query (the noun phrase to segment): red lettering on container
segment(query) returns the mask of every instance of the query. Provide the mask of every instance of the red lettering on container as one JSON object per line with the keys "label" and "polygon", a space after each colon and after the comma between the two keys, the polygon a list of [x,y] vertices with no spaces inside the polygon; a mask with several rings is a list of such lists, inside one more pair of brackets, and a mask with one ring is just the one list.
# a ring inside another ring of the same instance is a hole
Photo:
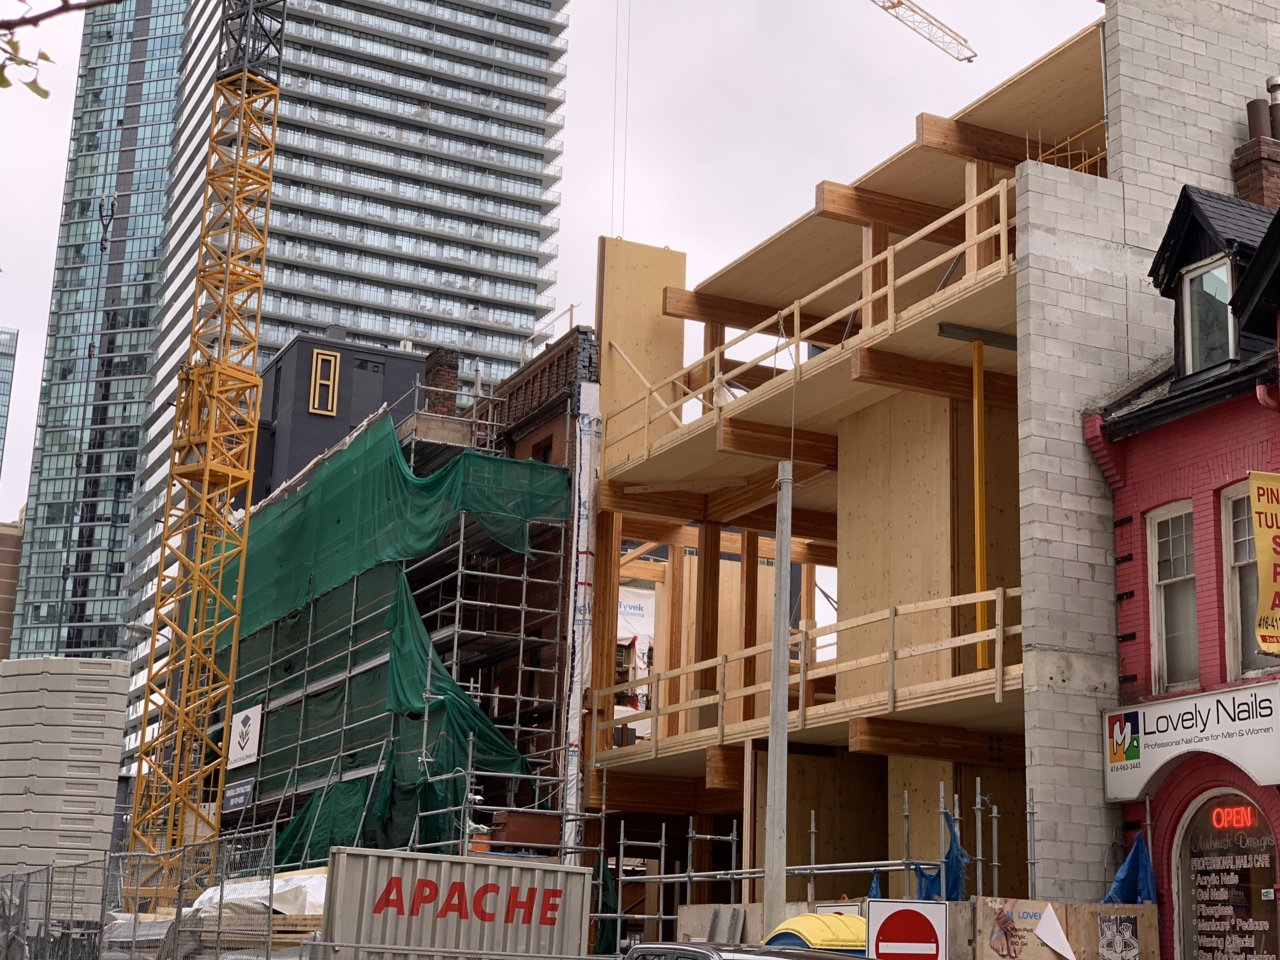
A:
{"label": "red lettering on container", "polygon": [[496,896],[500,890],[499,885],[490,883],[483,885],[477,889],[474,895],[472,905],[472,911],[475,917],[484,922],[493,922],[495,918],[495,913],[484,906],[485,897]]}
{"label": "red lettering on container", "polygon": [[527,898],[522,900],[519,896],[519,888],[513,887],[509,890],[505,919],[505,923],[514,923],[517,909],[523,911],[524,917],[520,922],[526,925],[532,924],[533,913],[537,897],[537,888],[533,887],[528,888]]}
{"label": "red lettering on container", "polygon": [[539,920],[539,925],[554,926],[556,922],[556,915],[559,909],[561,899],[563,895],[563,889],[549,888],[543,891],[542,904]]}
{"label": "red lettering on container", "polygon": [[462,920],[470,919],[467,907],[467,896],[465,884],[461,881],[456,881],[450,884],[437,918],[442,919],[452,914],[456,914]]}
{"label": "red lettering on container", "polygon": [[403,916],[405,912],[402,882],[401,877],[393,876],[388,881],[375,903],[373,910],[373,915],[378,915],[389,909],[394,909],[398,915]]}
{"label": "red lettering on container", "polygon": [[421,908],[433,904],[438,894],[438,886],[434,881],[427,879],[420,879],[416,882],[410,909],[410,915],[415,917],[419,915]]}

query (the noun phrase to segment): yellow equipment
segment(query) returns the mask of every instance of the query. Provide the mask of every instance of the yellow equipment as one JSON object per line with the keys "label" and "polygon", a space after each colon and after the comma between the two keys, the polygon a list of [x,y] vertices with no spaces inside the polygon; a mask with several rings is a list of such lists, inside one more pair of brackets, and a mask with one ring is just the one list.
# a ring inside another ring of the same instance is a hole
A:
{"label": "yellow equipment", "polygon": [[[215,79],[196,290],[188,354],[179,374],[169,473],[129,844],[131,851],[158,854],[218,836],[238,637],[261,383],[256,367],[279,93],[277,81],[284,12],[284,0],[231,0],[223,11],[221,68]],[[162,904],[174,888],[173,871],[159,868],[145,880],[151,904]],[[217,665],[221,648],[227,667]]]}

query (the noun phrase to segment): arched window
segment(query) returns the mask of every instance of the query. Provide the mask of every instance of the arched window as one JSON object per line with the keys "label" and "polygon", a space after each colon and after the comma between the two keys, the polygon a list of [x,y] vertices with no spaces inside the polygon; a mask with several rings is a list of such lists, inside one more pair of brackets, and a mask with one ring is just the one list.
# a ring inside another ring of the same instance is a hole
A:
{"label": "arched window", "polygon": [[1253,956],[1276,956],[1278,943],[1276,902],[1274,897],[1276,844],[1274,834],[1261,810],[1241,794],[1223,792],[1203,800],[1187,814],[1180,832],[1175,890],[1182,960],[1228,955]]}

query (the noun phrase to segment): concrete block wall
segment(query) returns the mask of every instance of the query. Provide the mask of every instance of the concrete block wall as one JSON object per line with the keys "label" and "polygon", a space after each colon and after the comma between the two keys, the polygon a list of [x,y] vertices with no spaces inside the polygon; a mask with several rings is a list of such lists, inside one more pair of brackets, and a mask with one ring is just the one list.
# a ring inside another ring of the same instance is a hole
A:
{"label": "concrete block wall", "polygon": [[1106,0],[1104,69],[1106,78],[1108,135],[1108,178],[1125,184],[1126,242],[1155,250],[1182,185],[1188,183],[1230,194],[1235,192],[1231,164],[1234,150],[1248,139],[1245,112],[1246,100],[1266,96],[1265,79],[1280,72],[1280,0]]}
{"label": "concrete block wall", "polygon": [[1028,161],[1017,172],[1017,320],[1018,342],[1020,542],[1023,601],[1023,647],[1028,791],[1034,800],[1035,894],[1038,898],[1099,899],[1118,864],[1119,811],[1106,804],[1103,791],[1101,710],[1117,702],[1113,511],[1108,488],[1085,443],[1079,413],[1091,400],[1125,382],[1168,342],[1166,318],[1155,309],[1154,296],[1134,291],[1131,277],[1145,275],[1150,258],[1146,248],[1127,244],[1122,184]]}
{"label": "concrete block wall", "polygon": [[129,677],[127,662],[117,660],[42,658],[0,661],[0,875],[23,872],[57,864],[71,864],[100,859],[109,848],[114,820]]}

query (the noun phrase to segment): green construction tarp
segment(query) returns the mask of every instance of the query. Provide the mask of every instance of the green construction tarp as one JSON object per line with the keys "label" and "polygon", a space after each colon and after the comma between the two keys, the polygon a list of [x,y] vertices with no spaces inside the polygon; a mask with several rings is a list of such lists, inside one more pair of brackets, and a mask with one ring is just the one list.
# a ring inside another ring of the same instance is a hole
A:
{"label": "green construction tarp", "polygon": [[[396,736],[369,795],[370,778],[335,783],[313,795],[282,832],[276,844],[276,864],[307,864],[325,859],[329,846],[358,844],[386,849],[405,846],[410,838],[417,815],[422,812],[417,839],[420,844],[457,843],[463,831],[459,818],[467,787],[468,753],[473,772],[526,775],[532,772],[527,761],[451,676],[437,654],[419,615],[406,577],[398,570],[395,593],[384,621],[390,654],[386,672],[385,712],[396,715]],[[332,688],[341,703],[346,686]],[[425,744],[425,768],[418,765]],[[362,818],[367,799],[368,815]]]}
{"label": "green construction tarp", "polygon": [[275,864],[280,865],[306,864],[326,860],[331,846],[354,846],[359,837],[364,810],[372,777],[365,777],[357,780],[336,782],[313,794],[277,838],[275,848]]}
{"label": "green construction tarp", "polygon": [[[569,516],[569,479],[565,469],[537,462],[509,460],[468,450],[426,478],[415,476],[405,462],[389,414],[376,419],[315,468],[299,490],[254,512],[250,525],[240,635],[246,636],[302,607],[315,598],[380,563],[418,558],[431,550],[465,510],[496,540],[512,551],[528,552],[527,522],[534,519],[563,520]],[[233,582],[238,572],[233,562],[224,572],[224,582]]]}

